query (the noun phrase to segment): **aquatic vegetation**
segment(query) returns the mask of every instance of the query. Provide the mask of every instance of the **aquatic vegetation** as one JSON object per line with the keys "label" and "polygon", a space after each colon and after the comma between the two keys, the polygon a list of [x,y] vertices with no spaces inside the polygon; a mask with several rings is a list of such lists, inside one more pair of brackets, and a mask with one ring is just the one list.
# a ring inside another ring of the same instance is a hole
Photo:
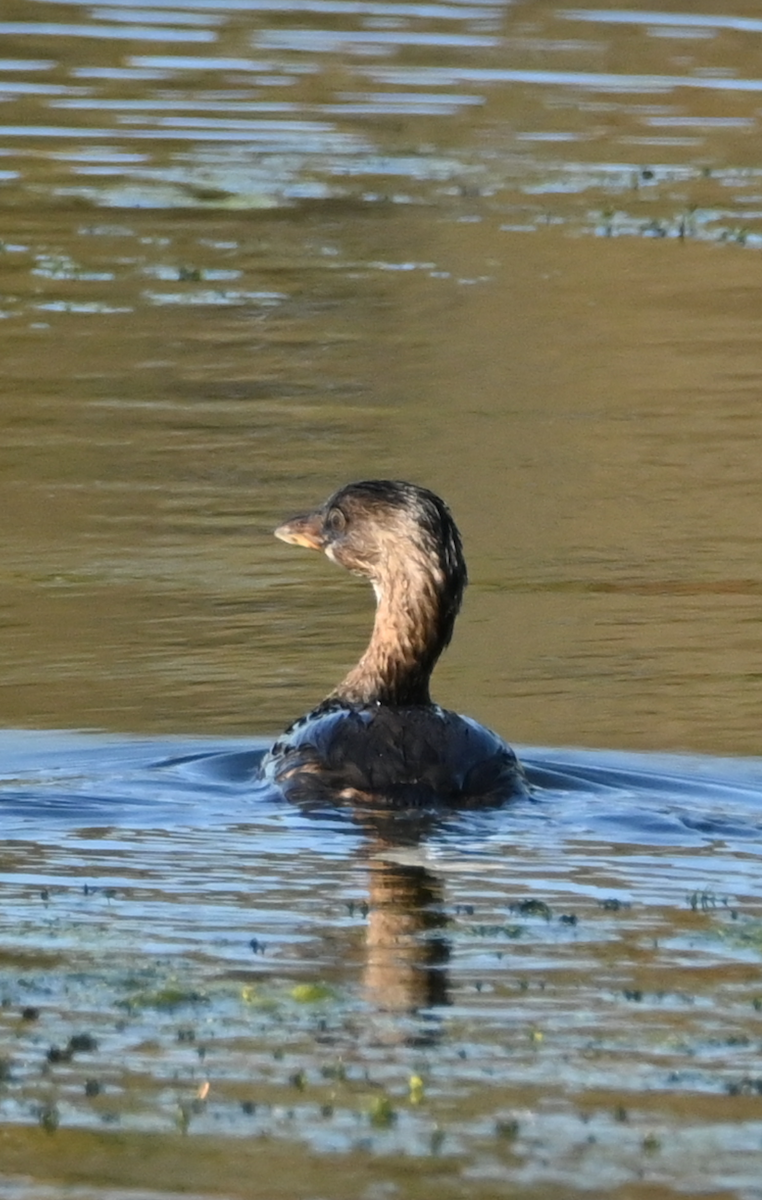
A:
{"label": "aquatic vegetation", "polygon": [[368,1112],[370,1123],[377,1128],[384,1129],[388,1128],[394,1124],[397,1120],[397,1113],[393,1106],[389,1097],[385,1095],[374,1098],[370,1105]]}
{"label": "aquatic vegetation", "polygon": [[131,1011],[145,1008],[162,1009],[172,1011],[182,1007],[208,1003],[209,997],[203,993],[191,988],[187,989],[177,985],[171,984],[153,991],[142,991],[136,992],[118,1002],[119,1006]]}
{"label": "aquatic vegetation", "polygon": [[294,986],[291,990],[290,994],[293,999],[302,1004],[313,1004],[335,998],[335,993],[332,989],[321,983],[307,983]]}

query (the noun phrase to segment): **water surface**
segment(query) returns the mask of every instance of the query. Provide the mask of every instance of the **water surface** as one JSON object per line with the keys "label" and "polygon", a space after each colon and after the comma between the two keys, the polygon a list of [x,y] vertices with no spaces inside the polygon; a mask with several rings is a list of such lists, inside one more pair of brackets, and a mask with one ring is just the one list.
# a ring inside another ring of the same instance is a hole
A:
{"label": "water surface", "polygon": [[[762,827],[762,764],[758,761],[524,749],[533,797],[492,813],[357,823],[346,812],[300,813],[252,780],[259,753],[250,743],[6,733],[0,799],[5,832],[0,970],[4,1168],[11,1176],[121,1185],[131,1195],[272,1195],[304,1195],[304,1170],[330,1195],[429,1194],[434,1182],[452,1196],[488,1196],[507,1186],[529,1196],[597,1190],[616,1196],[645,1195],[656,1182],[684,1191],[756,1196],[762,1140],[759,1098],[760,831]],[[45,1189],[19,1183],[20,1195],[45,1196]]]}
{"label": "water surface", "polygon": [[[760,657],[759,478],[760,20],[757,6],[738,0],[727,13],[657,3],[643,11],[543,4],[194,0],[159,5],[6,0],[0,15],[0,506],[0,799],[4,836],[0,948],[0,1172],[13,1200],[141,1200],[175,1196],[546,1196],[760,1195]],[[454,643],[435,675],[436,697],[520,742],[537,788],[532,800],[494,814],[362,829],[344,813],[300,814],[252,782],[266,739],[329,690],[362,647],[371,620],[371,593],[323,560],[272,540],[277,521],[355,477],[409,477],[446,495],[463,530],[472,582]]]}

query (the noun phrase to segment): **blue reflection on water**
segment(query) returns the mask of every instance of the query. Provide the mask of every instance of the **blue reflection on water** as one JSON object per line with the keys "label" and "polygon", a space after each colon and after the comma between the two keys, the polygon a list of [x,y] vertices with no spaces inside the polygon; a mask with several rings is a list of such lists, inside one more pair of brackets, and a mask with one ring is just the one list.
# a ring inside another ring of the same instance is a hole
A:
{"label": "blue reflection on water", "polygon": [[[150,828],[229,826],[237,822],[258,823],[275,815],[287,824],[311,819],[287,806],[280,796],[258,780],[258,767],[267,743],[266,739],[134,738],[67,732],[0,731],[0,810],[6,837],[42,835],[51,822],[76,827],[93,824]],[[489,813],[445,814],[435,827],[440,835],[456,829],[460,838],[507,831],[517,840],[541,824],[550,838],[555,827],[564,836],[590,836],[612,842],[656,843],[684,847],[722,840],[756,841],[762,831],[762,760],[566,749],[519,748],[533,791],[532,798]],[[316,833],[323,819],[352,828],[351,814],[312,814]]]}

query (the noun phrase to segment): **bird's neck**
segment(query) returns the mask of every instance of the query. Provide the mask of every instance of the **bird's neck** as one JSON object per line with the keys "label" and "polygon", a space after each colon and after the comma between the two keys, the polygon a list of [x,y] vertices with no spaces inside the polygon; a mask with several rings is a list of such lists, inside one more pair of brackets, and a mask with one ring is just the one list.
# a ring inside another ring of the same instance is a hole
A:
{"label": "bird's neck", "polygon": [[449,641],[458,605],[447,604],[442,581],[425,571],[403,577],[374,581],[377,603],[374,625],[369,645],[358,663],[329,697],[355,707],[373,704],[399,705],[424,705],[431,703],[429,688],[431,673],[443,649]]}

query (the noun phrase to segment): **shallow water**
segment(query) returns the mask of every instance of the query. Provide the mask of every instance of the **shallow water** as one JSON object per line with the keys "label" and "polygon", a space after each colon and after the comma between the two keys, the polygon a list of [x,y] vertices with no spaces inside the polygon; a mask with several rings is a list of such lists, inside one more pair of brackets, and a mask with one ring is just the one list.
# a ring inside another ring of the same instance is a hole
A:
{"label": "shallow water", "polygon": [[523,749],[534,796],[497,812],[359,826],[345,813],[302,814],[251,780],[260,754],[249,740],[229,742],[11,733],[2,737],[3,889],[0,972],[4,1167],[24,1197],[47,1194],[19,1177],[127,1187],[126,1194],[303,1195],[300,1173],[311,1169],[323,1195],[417,1194],[490,1195],[509,1185],[526,1196],[604,1188],[609,1195],[645,1195],[654,1184],[710,1194],[757,1196],[762,1135],[759,1107],[762,761]]}
{"label": "shallow water", "polygon": [[[760,18],[757,5],[737,0],[731,12],[579,8],[543,3],[355,3],[351,0],[173,0],[168,5],[6,0],[0,13],[0,725],[0,886],[0,1182],[12,1200],[167,1200],[168,1196],[385,1198],[573,1195],[762,1197],[760,824],[762,820],[759,517]],[[273,541],[275,523],[353,477],[409,477],[445,494],[464,533],[472,582],[454,643],[435,675],[436,698],[517,739],[536,789],[532,798],[499,812],[361,827],[344,812],[300,813],[254,783],[252,773],[268,737],[326,693],[364,644],[372,597],[326,562]]]}

